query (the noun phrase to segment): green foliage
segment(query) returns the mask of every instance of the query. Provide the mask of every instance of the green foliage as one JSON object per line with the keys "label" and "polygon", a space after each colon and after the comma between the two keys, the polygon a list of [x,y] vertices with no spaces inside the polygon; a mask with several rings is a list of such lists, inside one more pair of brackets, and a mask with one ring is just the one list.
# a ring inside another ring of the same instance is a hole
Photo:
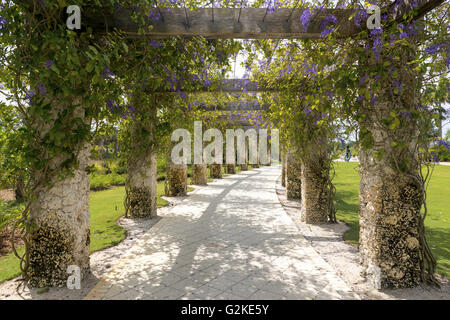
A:
{"label": "green foliage", "polygon": [[24,204],[13,201],[5,202],[7,201],[0,200],[0,230],[2,230],[8,226],[11,222],[19,217],[21,213],[24,208]]}
{"label": "green foliage", "polygon": [[90,175],[90,186],[91,190],[96,190],[94,191],[102,190],[108,188],[112,186],[117,186],[124,185],[126,181],[126,175],[120,175],[115,173],[111,173],[111,174],[104,175],[100,174],[94,174]]}

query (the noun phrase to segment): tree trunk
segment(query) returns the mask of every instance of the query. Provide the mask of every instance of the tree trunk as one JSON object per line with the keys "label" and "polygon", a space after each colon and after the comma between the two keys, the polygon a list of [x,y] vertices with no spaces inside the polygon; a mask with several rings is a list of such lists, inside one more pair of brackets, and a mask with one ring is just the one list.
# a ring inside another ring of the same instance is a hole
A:
{"label": "tree trunk", "polygon": [[207,165],[205,164],[194,164],[192,168],[192,184],[197,185],[207,185]]}

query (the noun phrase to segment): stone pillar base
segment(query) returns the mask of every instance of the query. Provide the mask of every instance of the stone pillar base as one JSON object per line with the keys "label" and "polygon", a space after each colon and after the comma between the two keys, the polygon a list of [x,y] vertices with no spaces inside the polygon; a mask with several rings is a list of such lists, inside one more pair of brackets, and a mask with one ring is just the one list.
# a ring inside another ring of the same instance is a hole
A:
{"label": "stone pillar base", "polygon": [[303,161],[301,167],[301,182],[302,186],[301,199],[301,210],[300,215],[303,222],[311,224],[319,224],[328,222],[329,204],[328,200],[329,192],[328,180],[327,177],[328,171],[324,172],[324,169],[321,163],[320,159],[312,159],[309,161]]}
{"label": "stone pillar base", "polygon": [[197,185],[207,185],[207,165],[205,164],[194,164],[192,168],[192,178],[191,180],[192,184]]}
{"label": "stone pillar base", "polygon": [[133,218],[154,217],[157,215],[157,168],[156,153],[149,153],[138,158],[128,159],[128,178],[127,182],[128,212],[129,216]]}
{"label": "stone pillar base", "polygon": [[236,165],[234,164],[227,164],[227,173],[230,174],[235,174],[236,172]]}
{"label": "stone pillar base", "polygon": [[169,170],[167,180],[168,178],[168,196],[183,196],[187,194],[187,166],[184,164],[177,164],[169,163]]}
{"label": "stone pillar base", "polygon": [[239,165],[240,167],[240,171],[247,171],[248,169],[248,164],[243,164]]}
{"label": "stone pillar base", "polygon": [[218,179],[222,178],[222,164],[211,164],[210,167],[210,177],[214,179]]}
{"label": "stone pillar base", "polygon": [[[36,200],[30,205],[30,218],[31,222],[30,237],[30,264],[28,272],[30,287],[62,287],[67,285],[67,279],[69,275],[67,271],[68,266],[73,265],[80,267],[82,279],[90,272],[89,259],[90,234],[89,225],[90,214],[89,209],[89,176],[85,170],[89,162],[90,144],[86,143],[78,155],[79,168],[74,171],[74,176],[60,180],[54,177],[52,188],[45,186],[36,194]],[[38,172],[33,176],[39,176]]]}
{"label": "stone pillar base", "polygon": [[302,183],[301,179],[302,175],[301,168],[301,162],[298,154],[293,153],[295,152],[291,152],[287,154],[286,167],[286,193],[287,199],[292,200],[297,199],[301,199],[302,193]]}
{"label": "stone pillar base", "polygon": [[365,152],[360,150],[360,246],[361,261],[363,268],[362,274],[375,288],[405,288],[417,286],[421,281],[421,261],[419,227],[421,219],[420,210],[423,200],[422,195],[413,178],[403,174],[395,173],[387,166],[376,165],[374,161]]}

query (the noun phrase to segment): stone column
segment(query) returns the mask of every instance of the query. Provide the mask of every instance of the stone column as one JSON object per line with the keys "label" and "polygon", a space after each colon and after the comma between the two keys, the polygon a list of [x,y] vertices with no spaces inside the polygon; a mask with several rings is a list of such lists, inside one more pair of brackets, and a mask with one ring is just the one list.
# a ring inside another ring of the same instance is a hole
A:
{"label": "stone column", "polygon": [[210,165],[210,177],[214,179],[221,179],[222,177],[222,164],[218,164],[214,163]]}
{"label": "stone column", "polygon": [[247,139],[246,137],[245,157],[245,162],[244,164],[240,164],[239,167],[240,167],[240,171],[247,171],[249,169],[248,166],[248,151],[249,153]]}
{"label": "stone column", "polygon": [[194,164],[192,167],[192,184],[197,185],[207,185],[207,165],[205,164]]}
{"label": "stone column", "polygon": [[301,199],[301,193],[302,187],[301,182],[301,163],[300,156],[298,153],[298,151],[290,150],[286,156],[286,193],[287,199],[291,200],[296,199]]}
{"label": "stone column", "polygon": [[[369,147],[363,147],[359,152],[360,167],[359,172],[361,177],[360,188],[360,252],[364,275],[376,288],[401,288],[417,286],[423,279],[422,274],[432,276],[434,269],[429,273],[425,265],[425,257],[430,253],[426,248],[425,231],[420,211],[424,200],[422,183],[419,175],[420,169],[417,152],[418,146],[416,139],[419,125],[415,117],[408,116],[408,112],[418,112],[413,108],[418,105],[420,83],[412,65],[408,68],[404,68],[410,58],[406,46],[397,66],[398,80],[402,85],[400,93],[393,93],[394,84],[390,78],[379,80],[383,87],[378,92],[377,100],[371,104],[368,102],[362,105],[362,111],[368,116],[361,124],[365,129],[360,136],[361,141],[370,142]],[[397,114],[398,125],[391,125],[390,130],[382,120],[392,121],[392,114]],[[402,148],[394,146],[399,140],[406,146]]]}
{"label": "stone column", "polygon": [[329,190],[328,177],[329,173],[328,160],[328,154],[325,152],[313,152],[313,153],[303,158],[301,165],[301,207],[300,216],[302,221],[309,224],[328,223],[329,207]]}
{"label": "stone column", "polygon": [[[157,155],[154,149],[153,134],[154,126],[156,115],[156,106],[149,106],[145,109],[142,105],[141,111],[131,123],[131,128],[130,151],[128,161],[128,178],[126,184],[127,195],[126,201],[129,216],[133,218],[148,217],[155,217],[157,214]],[[138,95],[136,93],[135,99],[135,103],[139,103]],[[142,133],[147,133],[143,137]]]}
{"label": "stone column", "polygon": [[[89,165],[90,144],[85,140],[76,145],[70,145],[78,163],[73,175],[60,177],[64,163],[69,158],[65,156],[56,156],[51,158],[48,163],[48,167],[56,173],[47,177],[43,176],[42,168],[33,170],[31,176],[36,184],[43,179],[50,184],[44,184],[37,188],[34,200],[29,207],[30,230],[29,267],[28,271],[29,283],[32,287],[66,286],[68,276],[67,269],[71,264],[80,268],[82,278],[90,272],[89,261],[89,252],[90,238],[89,221],[90,217],[89,206],[89,176],[85,170]],[[42,140],[53,126],[57,117],[64,123],[70,123],[65,137],[67,140],[74,131],[82,126],[76,122],[71,122],[70,119],[84,119],[84,108],[77,108],[72,115],[69,107],[53,105],[49,112],[53,112],[52,119],[37,119],[33,125]],[[40,140],[35,141],[37,148],[45,149]],[[62,114],[63,109],[70,112]],[[88,121],[84,124],[89,127]]]}
{"label": "stone column", "polygon": [[182,196],[186,195],[187,191],[187,164],[175,164],[171,161],[169,156],[168,163],[168,167],[169,165],[167,177],[168,181],[168,196]]}
{"label": "stone column", "polygon": [[128,213],[132,218],[151,217],[155,217],[157,214],[156,210],[157,208],[157,157],[156,153],[151,150],[147,150],[143,155],[131,157],[128,161],[128,165],[127,194],[129,206]]}
{"label": "stone column", "polygon": [[234,164],[227,164],[227,173],[230,174],[235,174],[236,172],[236,165]]}

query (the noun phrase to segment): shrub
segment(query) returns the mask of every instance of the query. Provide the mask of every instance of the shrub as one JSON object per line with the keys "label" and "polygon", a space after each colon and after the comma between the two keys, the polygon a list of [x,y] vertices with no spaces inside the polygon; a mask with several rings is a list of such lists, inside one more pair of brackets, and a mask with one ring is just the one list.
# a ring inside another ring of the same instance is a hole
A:
{"label": "shrub", "polygon": [[91,190],[102,190],[112,186],[115,186],[124,185],[126,180],[126,175],[121,175],[113,173],[112,174],[104,175],[92,174],[90,177]]}

